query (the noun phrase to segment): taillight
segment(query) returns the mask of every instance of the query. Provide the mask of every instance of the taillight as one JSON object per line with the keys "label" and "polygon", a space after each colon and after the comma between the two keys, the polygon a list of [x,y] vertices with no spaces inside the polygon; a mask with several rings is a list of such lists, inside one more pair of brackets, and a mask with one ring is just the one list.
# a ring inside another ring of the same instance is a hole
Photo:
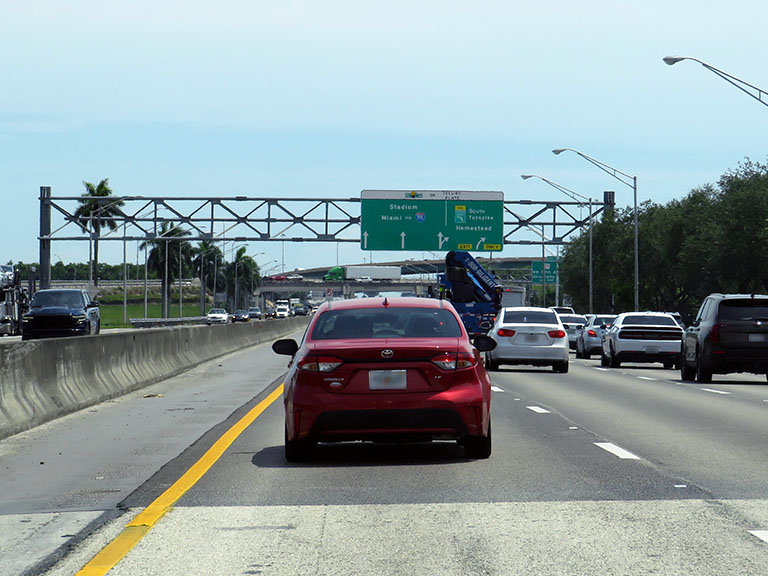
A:
{"label": "taillight", "polygon": [[597,335],[595,331],[591,329],[589,330],[588,331],[588,335],[592,337],[597,337]]}
{"label": "taillight", "polygon": [[477,360],[473,355],[461,353],[458,354],[446,353],[435,357],[431,360],[433,364],[446,371],[450,371],[467,368],[470,368],[476,365]]}
{"label": "taillight", "polygon": [[563,330],[550,330],[552,331],[548,331],[548,335],[553,339],[564,338],[566,337],[566,332]]}
{"label": "taillight", "polygon": [[301,370],[316,372],[330,372],[342,364],[344,363],[340,358],[329,356],[308,356],[298,361],[298,368]]}
{"label": "taillight", "polygon": [[497,331],[497,335],[504,337],[511,337],[515,335],[517,331],[510,329],[504,329],[502,328]]}
{"label": "taillight", "polygon": [[719,338],[719,332],[721,328],[725,326],[726,325],[720,324],[714,324],[710,332],[710,342],[713,343],[717,343]]}

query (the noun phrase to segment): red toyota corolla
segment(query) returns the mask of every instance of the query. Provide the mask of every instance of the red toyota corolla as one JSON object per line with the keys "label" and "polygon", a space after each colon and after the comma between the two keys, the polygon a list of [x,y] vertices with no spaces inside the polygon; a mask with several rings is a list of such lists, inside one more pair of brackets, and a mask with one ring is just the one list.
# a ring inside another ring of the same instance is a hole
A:
{"label": "red toyota corolla", "polygon": [[490,384],[480,353],[495,348],[495,342],[487,336],[477,336],[472,343],[452,305],[448,301],[422,298],[364,298],[323,303],[313,317],[300,344],[291,339],[277,340],[272,347],[275,353],[293,356],[285,382],[285,458],[291,462],[306,459],[317,442],[407,440],[411,441],[455,440],[464,445],[467,458],[487,458],[491,455]]}

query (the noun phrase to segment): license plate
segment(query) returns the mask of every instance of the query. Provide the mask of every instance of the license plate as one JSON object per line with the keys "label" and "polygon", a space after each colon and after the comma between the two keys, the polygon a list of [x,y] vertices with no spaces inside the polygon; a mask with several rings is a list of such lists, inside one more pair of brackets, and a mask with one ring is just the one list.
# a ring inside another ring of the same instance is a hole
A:
{"label": "license plate", "polygon": [[764,342],[768,341],[768,336],[765,334],[748,334],[748,341],[751,342]]}
{"label": "license plate", "polygon": [[528,343],[535,343],[539,342],[539,336],[535,334],[529,334],[525,336],[525,342]]}
{"label": "license plate", "polygon": [[369,390],[405,390],[407,386],[407,370],[383,370],[379,371],[369,371]]}
{"label": "license plate", "polygon": [[659,347],[653,346],[649,346],[644,348],[644,352],[647,354],[658,354],[660,351]]}

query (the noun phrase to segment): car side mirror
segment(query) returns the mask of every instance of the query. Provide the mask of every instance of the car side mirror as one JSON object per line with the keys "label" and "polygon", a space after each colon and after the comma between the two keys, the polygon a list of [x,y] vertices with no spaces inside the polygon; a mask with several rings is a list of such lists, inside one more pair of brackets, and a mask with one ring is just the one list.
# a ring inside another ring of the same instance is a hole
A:
{"label": "car side mirror", "polygon": [[284,339],[275,341],[272,345],[272,350],[276,353],[282,355],[294,356],[298,349],[298,345],[296,341],[292,339]]}
{"label": "car side mirror", "polygon": [[486,335],[476,335],[473,340],[473,344],[478,351],[483,352],[493,350],[497,346],[497,342],[492,338]]}

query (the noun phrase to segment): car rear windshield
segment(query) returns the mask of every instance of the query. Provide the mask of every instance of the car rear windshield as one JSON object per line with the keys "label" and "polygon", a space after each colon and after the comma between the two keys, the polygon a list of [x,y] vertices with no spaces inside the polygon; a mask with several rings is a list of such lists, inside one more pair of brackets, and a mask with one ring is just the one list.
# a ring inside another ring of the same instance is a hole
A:
{"label": "car rear windshield", "polygon": [[615,318],[616,317],[611,315],[607,315],[605,316],[598,316],[595,318],[593,323],[599,325],[603,324],[610,325],[612,324]]}
{"label": "car rear windshield", "polygon": [[328,310],[319,317],[312,330],[311,338],[315,340],[345,339],[392,338],[411,338],[462,337],[462,332],[457,320],[450,311],[444,309],[410,308],[369,308],[334,310]]}
{"label": "car rear windshield", "polygon": [[505,310],[503,317],[503,323],[516,324],[532,323],[533,324],[558,324],[557,316],[554,311],[521,311]]}
{"label": "car rear windshield", "polygon": [[755,298],[747,299],[730,299],[724,300],[720,303],[719,312],[719,317],[720,321],[724,321],[764,319],[768,319],[768,300]]}
{"label": "car rear windshield", "polygon": [[30,303],[30,307],[53,307],[57,306],[74,308],[83,307],[83,301],[82,295],[78,292],[64,291],[40,291],[35,293]]}
{"label": "car rear windshield", "polygon": [[579,315],[573,315],[559,314],[560,318],[563,323],[567,323],[584,324],[586,323],[586,317]]}
{"label": "car rear windshield", "polygon": [[671,316],[653,315],[639,315],[635,316],[626,316],[621,325],[666,325],[679,327],[676,321]]}

